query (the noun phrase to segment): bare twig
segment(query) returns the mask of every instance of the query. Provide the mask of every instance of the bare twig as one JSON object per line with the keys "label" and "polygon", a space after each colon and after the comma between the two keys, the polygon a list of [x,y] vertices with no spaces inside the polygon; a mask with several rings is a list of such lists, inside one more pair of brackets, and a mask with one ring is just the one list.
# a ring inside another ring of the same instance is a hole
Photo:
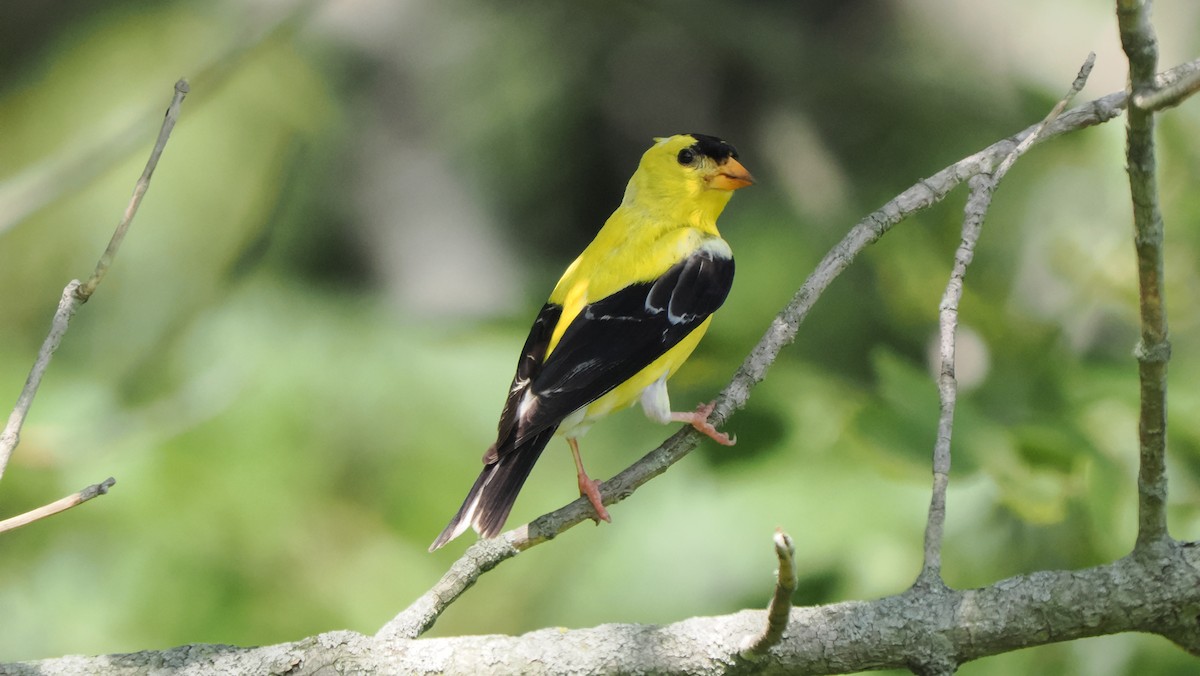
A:
{"label": "bare twig", "polygon": [[1004,159],[992,174],[994,183],[1000,181],[1019,158],[1032,146],[1048,127],[1052,123],[1058,118],[1074,98],[1085,86],[1094,66],[1096,57],[1095,53],[1091,51],[1085,60],[1068,90],[1031,134],[1027,135]]}
{"label": "bare twig", "polygon": [[794,542],[783,530],[777,530],[774,536],[775,551],[778,561],[777,580],[774,593],[767,610],[767,625],[762,633],[755,637],[749,637],[745,647],[741,652],[742,657],[753,659],[763,655],[771,648],[781,642],[790,619],[792,604],[792,597],[797,587],[797,575]]}
{"label": "bare twig", "polygon": [[68,327],[69,322],[79,304],[75,292],[79,285],[78,280],[72,280],[64,289],[49,332],[40,349],[34,365],[19,396],[16,404],[0,437],[0,478],[2,478],[12,453],[18,443],[21,429],[39,387],[42,378],[54,352],[58,347]]}
{"label": "bare twig", "polygon": [[188,85],[184,79],[176,83],[173,99],[165,115],[159,135],[143,173],[137,184],[130,202],[107,248],[100,258],[95,270],[85,286],[74,279],[65,287],[49,333],[45,339],[16,404],[0,437],[0,478],[2,478],[13,451],[19,442],[21,429],[54,352],[58,347],[79,304],[87,300],[100,282],[111,263],[146,191],[152,174],[177,119],[181,102],[188,92]]}
{"label": "bare twig", "polygon": [[[1167,371],[1170,350],[1164,292],[1163,242],[1164,226],[1159,206],[1154,139],[1154,112],[1131,106],[1127,118],[1127,147],[1126,162],[1132,197],[1139,285],[1141,336],[1135,351],[1139,367],[1140,388],[1138,506],[1139,518],[1136,551],[1155,550],[1169,539],[1166,518],[1167,479],[1165,466]],[[1117,14],[1122,45],[1129,61],[1129,86],[1131,93],[1151,92],[1156,88],[1154,73],[1157,62],[1157,47],[1147,3],[1142,0],[1117,0]]]}
{"label": "bare twig", "polygon": [[513,530],[497,538],[480,540],[470,546],[433,587],[380,629],[376,636],[379,640],[390,641],[416,638],[433,626],[440,614],[476,581],[481,575],[520,551],[514,545]]}
{"label": "bare twig", "polygon": [[939,357],[938,384],[940,411],[933,457],[933,488],[924,538],[924,563],[916,584],[922,586],[942,586],[940,557],[944,530],[946,493],[951,465],[951,441],[957,390],[955,371],[956,337],[958,314],[966,271],[972,260],[975,247],[995,190],[999,182],[1015,163],[1041,136],[1085,85],[1095,62],[1095,53],[1090,53],[1066,94],[1052,108],[1042,122],[1006,155],[993,172],[977,174],[969,180],[970,194],[964,209],[961,243],[956,252],[951,274],[939,306]]}
{"label": "bare twig", "polygon": [[54,515],[83,503],[96,497],[107,494],[108,490],[116,483],[114,477],[109,478],[100,483],[91,485],[73,494],[51,503],[25,513],[0,521],[0,533],[16,529],[38,520]]}
{"label": "bare twig", "polygon": [[[996,186],[996,178],[986,174],[979,174],[969,180],[970,194],[966,203],[961,242],[956,252],[952,271],[939,307],[939,367],[938,384],[940,411],[933,457],[933,489],[924,538],[924,564],[917,584],[923,586],[941,585],[941,561],[940,557],[945,517],[945,498],[951,464],[951,439],[957,391],[955,372],[955,343],[959,303],[961,299],[966,270],[973,258],[973,253]],[[1017,154],[1015,147],[1005,161]]]}
{"label": "bare twig", "polygon": [[181,79],[176,84],[173,98],[165,114],[159,134],[143,172],[136,184],[129,203],[91,277],[75,292],[80,301],[87,302],[106,273],[118,251],[147,190],[152,176],[171,133],[178,118],[180,107],[189,90],[188,81]]}

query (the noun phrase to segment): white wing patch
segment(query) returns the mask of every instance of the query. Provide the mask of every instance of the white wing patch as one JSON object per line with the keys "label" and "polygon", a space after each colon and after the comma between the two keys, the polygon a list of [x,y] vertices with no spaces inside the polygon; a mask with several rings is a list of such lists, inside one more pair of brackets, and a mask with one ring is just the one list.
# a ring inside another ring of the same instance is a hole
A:
{"label": "white wing patch", "polygon": [[[676,310],[676,298],[687,296],[680,293],[680,286],[702,276],[706,265],[711,265],[717,258],[726,261],[732,258],[732,251],[723,239],[710,239],[703,242],[696,251],[709,255],[693,256],[683,274],[677,278],[674,286],[666,299],[661,299],[660,285],[666,280],[661,278],[650,290],[644,304],[645,311],[651,316],[666,312],[668,321],[674,326],[695,321],[699,315],[695,313],[681,312]],[[660,307],[654,300],[656,296],[660,298],[659,302],[665,301],[665,307]],[[694,264],[695,268],[690,267]]]}
{"label": "white wing patch", "polygon": [[537,397],[530,392],[526,391],[517,409],[517,419],[522,420],[527,419],[527,415],[532,407],[537,403]]}

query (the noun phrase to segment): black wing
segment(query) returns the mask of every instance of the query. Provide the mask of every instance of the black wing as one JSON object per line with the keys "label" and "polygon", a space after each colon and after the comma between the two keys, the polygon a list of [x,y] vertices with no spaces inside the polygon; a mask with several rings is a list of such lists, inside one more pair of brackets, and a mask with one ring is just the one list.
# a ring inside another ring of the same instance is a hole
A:
{"label": "black wing", "polygon": [[532,327],[521,355],[500,421],[498,439],[483,456],[484,467],[456,514],[430,547],[429,551],[434,551],[462,533],[469,525],[474,525],[482,537],[492,537],[499,533],[530,471],[554,432],[556,427],[549,427],[519,446],[511,443],[519,405],[531,382],[541,369],[547,348],[562,311],[560,305],[548,304],[542,308]]}
{"label": "black wing", "polygon": [[511,437],[517,418],[517,409],[522,398],[532,382],[542,368],[545,354],[555,327],[562,312],[562,306],[547,303],[540,311],[532,326],[522,351],[498,426],[498,441],[485,454],[482,460],[486,463],[492,463],[496,460],[497,450],[503,440]]}
{"label": "black wing", "polygon": [[[734,260],[701,249],[675,265],[655,281],[632,285],[585,307],[567,328],[555,349],[535,373],[520,370],[529,362],[523,357],[501,424],[497,448],[519,446],[526,440],[558,425],[567,415],[599,398],[633,376],[677,344],[722,305],[731,287],[734,273]],[[516,410],[524,393],[516,395],[515,386],[522,377],[529,378],[528,390],[535,399],[519,418]]]}
{"label": "black wing", "polygon": [[[723,303],[731,286],[734,272],[733,260],[700,250],[674,266],[656,281],[633,285],[584,308],[565,331],[555,350],[546,358],[549,343],[562,312],[561,305],[546,304],[535,321],[522,352],[498,428],[498,439],[484,456],[484,467],[455,516],[429,548],[432,552],[473,525],[483,538],[498,535],[528,474],[563,418],[614,389],[680,342]],[[530,404],[521,409],[527,395],[531,397]]]}

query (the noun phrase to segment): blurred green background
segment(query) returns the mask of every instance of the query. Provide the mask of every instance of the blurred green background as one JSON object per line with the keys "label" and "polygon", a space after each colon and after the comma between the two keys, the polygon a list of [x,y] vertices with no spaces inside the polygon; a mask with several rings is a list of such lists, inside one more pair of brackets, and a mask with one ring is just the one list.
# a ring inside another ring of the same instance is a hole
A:
{"label": "blurred green background", "polygon": [[[526,328],[560,272],[603,222],[652,136],[697,130],[730,139],[760,183],[736,196],[720,223],[740,263],[735,289],[696,356],[672,383],[677,408],[712,398],[822,254],[858,219],[916,180],[1042,118],[1091,50],[1099,60],[1081,102],[1122,88],[1125,70],[1110,3],[862,0],[845,2],[526,2],[350,0],[297,7],[285,2],[62,2],[4,4],[0,18],[0,394],[14,402],[66,281],[88,275],[128,200],[177,77],[191,77],[193,91],[123,251],[95,297],[77,315],[44,383],[0,491],[0,517],[20,513],[112,475],[119,481],[110,496],[0,538],[0,660],[158,648],[191,642],[271,644],[342,627],[372,633],[433,583],[474,536],[429,555],[425,549],[461,502],[489,442]],[[432,634],[518,633],[542,627],[668,621],[765,605],[773,579],[772,530],[781,525],[797,539],[803,605],[899,593],[918,574],[937,408],[927,357],[961,221],[962,192],[884,237],[832,286],[730,429],[740,440],[731,450],[708,444],[614,509],[612,525],[579,527],[489,573],[442,617]],[[1120,120],[1034,149],[1000,188],[967,282],[945,560],[947,582],[969,588],[1037,569],[1100,565],[1133,545],[1136,459],[1136,285]],[[1171,332],[1170,526],[1176,538],[1200,539],[1200,227],[1199,105],[1192,101],[1159,117]],[[1023,651],[966,665],[961,674],[1194,674],[1196,662],[1158,637],[1121,635]],[[582,444],[593,477],[615,474],[669,433],[633,411],[597,426]],[[552,443],[509,519],[514,526],[577,497],[567,446]],[[1159,0],[1155,10],[1164,68],[1200,55],[1200,5]]]}

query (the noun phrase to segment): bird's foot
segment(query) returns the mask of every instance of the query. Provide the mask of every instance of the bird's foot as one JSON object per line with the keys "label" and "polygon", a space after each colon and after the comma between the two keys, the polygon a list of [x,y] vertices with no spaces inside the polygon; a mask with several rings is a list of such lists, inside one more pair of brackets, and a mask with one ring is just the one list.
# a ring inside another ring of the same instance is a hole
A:
{"label": "bird's foot", "polygon": [[592,479],[585,474],[580,474],[578,478],[579,491],[581,496],[586,497],[593,507],[596,513],[594,520],[598,526],[601,520],[611,523],[611,518],[603,504],[599,490],[600,482]]}
{"label": "bird's foot", "polygon": [[595,510],[596,515],[593,519],[598,526],[600,521],[611,522],[611,518],[603,504],[599,490],[600,482],[591,479],[584,469],[576,438],[566,437],[571,450],[577,471],[578,484],[580,495],[587,498]]}
{"label": "bird's foot", "polygon": [[673,412],[670,417],[673,421],[689,423],[698,431],[722,445],[731,446],[736,443],[736,438],[718,431],[707,419],[715,407],[715,402],[699,405],[694,412],[686,413]]}

